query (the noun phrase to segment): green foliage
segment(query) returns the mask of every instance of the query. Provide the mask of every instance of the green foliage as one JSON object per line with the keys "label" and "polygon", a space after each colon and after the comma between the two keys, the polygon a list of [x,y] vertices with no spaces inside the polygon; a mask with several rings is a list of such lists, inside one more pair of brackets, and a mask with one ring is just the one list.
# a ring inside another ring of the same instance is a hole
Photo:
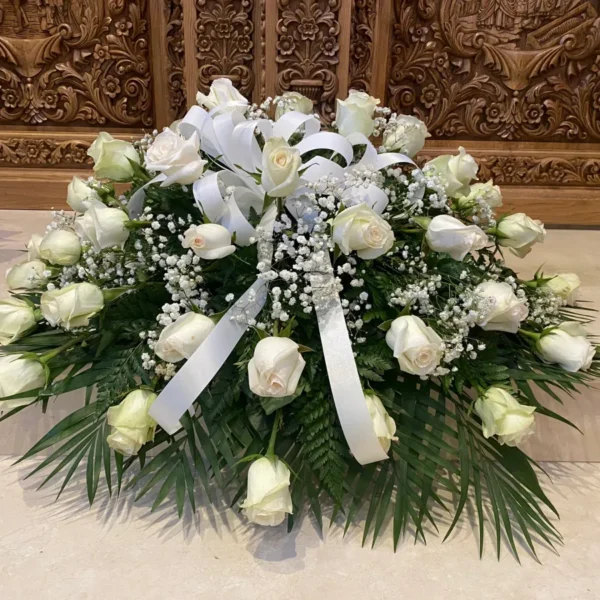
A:
{"label": "green foliage", "polygon": [[[587,373],[570,373],[540,360],[529,340],[519,335],[470,328],[464,342],[477,350],[476,360],[467,353],[448,364],[448,373],[436,381],[403,374],[385,341],[385,328],[400,314],[415,314],[442,331],[438,314],[463,293],[466,280],[471,288],[490,276],[490,270],[517,281],[515,273],[501,265],[491,248],[459,261],[427,249],[421,227],[405,218],[389,220],[398,242],[390,254],[372,261],[357,260],[350,272],[341,268],[345,259],[337,249],[332,255],[355,342],[356,364],[364,389],[378,394],[398,428],[387,461],[361,467],[350,454],[333,404],[315,315],[302,309],[300,303],[285,305],[292,318],[281,322],[269,316],[273,298],[268,298],[261,317],[261,329],[249,329],[212,383],[197,397],[192,414],[184,414],[181,430],[170,436],[162,429],[135,457],[125,458],[109,449],[106,412],[132,390],[144,386],[160,392],[167,381],[143,368],[142,354],[151,351],[139,332],[160,329],[156,318],[164,305],[173,301],[165,287],[165,269],[150,259],[157,243],[168,253],[181,255],[180,232],[191,223],[205,222],[189,186],[147,187],[146,204],[154,214],[173,215],[179,228],[176,235],[161,217],[149,243],[141,233],[147,225],[141,221],[130,222],[131,234],[121,254],[110,248],[101,258],[115,252],[124,265],[130,259],[135,265],[136,290],[116,298],[115,286],[105,309],[83,331],[69,332],[40,323],[34,332],[1,349],[3,353],[29,353],[46,363],[49,379],[43,389],[18,394],[15,399],[38,394],[33,408],[20,407],[1,418],[47,405],[54,396],[85,388],[85,403],[57,425],[25,454],[24,459],[47,453],[29,476],[44,471],[42,486],[60,480],[59,497],[78,469],[85,469],[87,497],[91,505],[105,480],[108,492],[134,491],[136,501],[151,498],[153,512],[172,498],[180,518],[188,505],[195,512],[198,492],[215,502],[225,499],[234,506],[246,493],[246,472],[253,459],[268,450],[272,430],[275,453],[291,468],[294,512],[287,526],[308,506],[320,527],[330,507],[332,521],[341,521],[346,531],[356,523],[363,526],[363,543],[374,543],[391,523],[394,550],[411,531],[416,539],[426,540],[426,530],[448,523],[446,537],[451,536],[469,507],[477,517],[480,553],[484,548],[486,520],[493,528],[496,552],[500,554],[503,538],[517,557],[520,539],[535,557],[537,541],[553,547],[561,538],[546,513],[556,511],[538,483],[538,467],[522,451],[483,437],[481,422],[473,410],[473,399],[491,386],[504,386],[538,413],[573,425],[536,398],[537,387],[559,404],[563,393],[572,395],[600,374],[598,359]],[[259,398],[250,391],[246,371],[258,339],[277,333],[295,340],[307,362],[296,394],[282,398]],[[257,247],[251,244],[218,261],[198,261],[207,304],[190,302],[189,309],[209,311],[214,318],[222,316],[231,305],[230,293],[237,299],[256,279]],[[422,293],[400,303],[397,295],[432,275],[438,278]],[[587,311],[568,307],[552,318],[589,322]],[[384,174],[396,195],[391,204],[405,198],[407,185]],[[136,167],[134,189],[148,181],[148,173]],[[522,292],[530,301],[543,294],[536,285]],[[546,322],[526,322],[533,331],[543,331]],[[431,206],[423,214],[424,221],[442,211]],[[256,226],[262,217],[252,208],[248,220]],[[24,298],[38,307],[39,294],[31,293]],[[331,157],[331,152],[316,150],[304,155]],[[300,296],[306,284],[301,278],[293,297]],[[286,257],[273,268],[293,268]],[[211,168],[221,169],[218,158],[210,158]],[[448,340],[456,331],[448,317]],[[139,248],[148,262],[136,261]],[[365,149],[357,148],[355,161]],[[283,278],[272,283],[284,287]]]}
{"label": "green foliage", "polygon": [[316,476],[321,487],[336,501],[341,504],[348,451],[342,440],[342,435],[336,422],[334,409],[329,398],[322,394],[314,394],[310,399],[306,398],[302,407],[296,414],[301,427],[299,435],[303,454],[311,469]]}

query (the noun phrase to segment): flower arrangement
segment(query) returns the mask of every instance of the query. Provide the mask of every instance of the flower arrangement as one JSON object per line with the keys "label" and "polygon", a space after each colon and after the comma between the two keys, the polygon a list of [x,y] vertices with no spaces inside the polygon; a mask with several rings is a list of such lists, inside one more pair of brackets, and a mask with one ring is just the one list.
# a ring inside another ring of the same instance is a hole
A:
{"label": "flower arrangement", "polygon": [[[364,539],[378,537],[389,513],[392,517],[394,545],[410,526],[424,540],[426,522],[436,523],[434,505],[452,515],[450,533],[472,497],[478,518],[481,548],[488,505],[499,544],[503,534],[516,554],[516,531],[535,552],[532,535],[552,545],[561,538],[544,509],[555,510],[538,483],[535,463],[517,446],[531,434],[538,415],[565,420],[536,398],[537,387],[558,401],[558,392],[572,393],[598,376],[600,362],[584,330],[588,312],[576,303],[580,282],[575,274],[537,274],[524,281],[503,262],[503,251],[524,256],[546,237],[543,225],[521,213],[495,218],[503,197],[494,182],[477,182],[477,163],[462,147],[456,155],[439,156],[419,168],[413,160],[430,134],[415,117],[393,114],[367,93],[352,91],[346,100],[338,100],[336,121],[327,127],[314,113],[311,101],[295,92],[252,106],[228,81],[220,78],[179,123],[132,144],[102,133],[90,148],[96,177],[70,183],[67,200],[74,213],[57,212],[45,235],[31,237],[27,260],[9,269],[6,279],[11,296],[0,302],[0,408],[3,420],[23,410],[44,409],[52,398],[76,389],[85,389],[85,402],[34,445],[23,458],[46,452],[36,471],[49,471],[43,484],[63,478],[59,496],[80,464],[86,464],[87,495],[92,504],[102,475],[109,491],[136,488],[138,499],[154,492],[154,510],[172,496],[181,516],[187,502],[195,510],[198,488],[214,501],[216,492],[240,507],[250,523],[292,526],[297,515],[308,508],[321,525],[325,507],[348,526],[364,514]],[[115,182],[131,183],[124,195],[116,194]]]}

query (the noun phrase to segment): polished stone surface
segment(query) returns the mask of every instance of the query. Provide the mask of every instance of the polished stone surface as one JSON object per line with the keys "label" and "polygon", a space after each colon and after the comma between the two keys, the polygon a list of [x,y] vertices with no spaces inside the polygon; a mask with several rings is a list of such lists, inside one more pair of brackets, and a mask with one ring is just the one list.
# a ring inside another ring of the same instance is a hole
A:
{"label": "polished stone surface", "polygon": [[84,487],[71,488],[54,504],[56,488],[35,492],[37,480],[21,481],[34,463],[10,467],[10,460],[0,460],[0,597],[4,600],[131,600],[199,599],[242,600],[313,600],[323,598],[354,600],[390,598],[444,600],[592,600],[600,598],[600,464],[545,464],[554,482],[548,493],[563,517],[558,526],[565,539],[559,555],[540,546],[538,564],[519,543],[522,565],[518,565],[503,542],[501,560],[497,561],[488,531],[483,559],[479,559],[473,524],[466,519],[445,544],[431,533],[427,545],[406,538],[394,555],[389,524],[373,549],[361,547],[361,530],[352,528],[344,539],[338,524],[327,528],[322,538],[309,518],[302,519],[289,536],[284,528],[250,528],[232,511],[200,510],[194,519],[188,512],[180,523],[171,503],[151,515],[148,503],[132,505],[130,496],[117,501],[102,493],[93,509],[88,508]]}

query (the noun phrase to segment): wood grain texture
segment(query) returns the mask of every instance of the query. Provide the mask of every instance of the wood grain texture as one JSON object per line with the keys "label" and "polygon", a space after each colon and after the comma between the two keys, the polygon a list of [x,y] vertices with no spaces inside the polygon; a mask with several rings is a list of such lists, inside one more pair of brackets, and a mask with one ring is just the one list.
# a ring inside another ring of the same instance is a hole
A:
{"label": "wood grain texture", "polygon": [[[554,410],[571,420],[584,432],[583,436],[575,430],[544,417],[536,418],[536,432],[526,448],[536,460],[600,461],[600,391],[595,389],[585,391],[574,399],[566,398],[562,407],[544,395],[543,401]],[[524,259],[519,259],[507,252],[507,261],[526,278],[530,277],[543,262],[545,273],[576,271],[582,280],[582,297],[591,302],[590,306],[600,309],[600,265],[597,260],[600,255],[600,231],[580,231],[550,230],[544,244],[536,246],[533,252]],[[16,210],[0,212],[0,272],[24,258],[23,250],[32,234],[42,232],[51,217],[49,212]],[[39,415],[24,412],[25,417],[19,421],[22,426],[36,433],[39,428]],[[600,322],[588,327],[590,333],[600,336]],[[6,444],[0,444],[0,452],[15,453],[19,450],[7,448]],[[5,297],[4,279],[0,277],[0,297]],[[22,442],[22,438],[14,439],[15,443]]]}
{"label": "wood grain texture", "polygon": [[184,76],[187,105],[188,108],[196,103],[196,96],[198,89],[198,64],[196,56],[197,49],[196,19],[197,21],[196,3],[192,0],[184,0],[182,4],[183,8],[182,14],[183,20],[183,26],[182,31],[183,35],[184,57]]}
{"label": "wood grain texture", "polygon": [[165,6],[160,2],[150,3],[149,12],[150,27],[149,32],[151,52],[150,52],[153,89],[154,112],[155,116],[154,123],[158,131],[167,126],[173,121],[170,106],[170,97],[165,92],[169,85],[169,62],[167,28],[167,20],[168,14]]}

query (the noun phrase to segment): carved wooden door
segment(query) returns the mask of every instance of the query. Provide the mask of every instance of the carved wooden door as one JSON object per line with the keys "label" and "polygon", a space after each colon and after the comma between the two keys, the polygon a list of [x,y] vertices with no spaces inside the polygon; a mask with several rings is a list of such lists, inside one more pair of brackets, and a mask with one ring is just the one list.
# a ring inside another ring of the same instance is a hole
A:
{"label": "carved wooden door", "polygon": [[311,97],[324,118],[332,118],[336,96],[344,96],[351,87],[367,90],[397,111],[416,114],[426,121],[433,135],[422,155],[452,152],[461,144],[480,159],[482,179],[492,178],[503,186],[509,207],[522,209],[551,223],[600,224],[600,30],[597,0],[136,0],[0,0],[0,207],[34,207],[62,206],[65,184],[73,173],[90,168],[85,150],[100,129],[128,138],[167,125],[193,103],[197,89],[206,90],[213,79],[225,75],[256,101],[292,89]]}

